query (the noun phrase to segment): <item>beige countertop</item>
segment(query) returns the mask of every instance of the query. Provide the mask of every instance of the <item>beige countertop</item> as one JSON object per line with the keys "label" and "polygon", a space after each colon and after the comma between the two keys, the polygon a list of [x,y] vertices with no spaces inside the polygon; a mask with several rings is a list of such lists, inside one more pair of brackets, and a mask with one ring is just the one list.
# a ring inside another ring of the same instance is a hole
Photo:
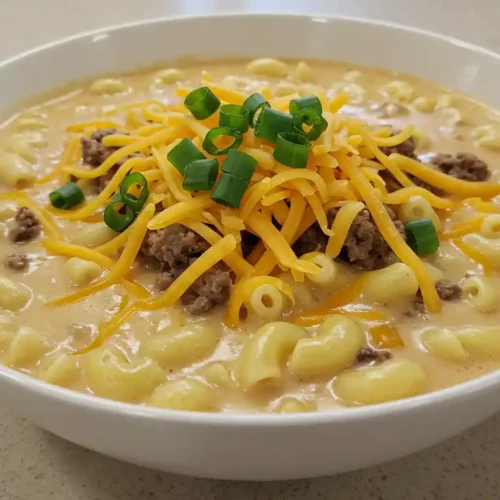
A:
{"label": "beige countertop", "polygon": [[[41,430],[13,414],[0,404],[0,500],[116,500],[160,498],[167,500],[214,500],[218,499],[243,500],[311,500],[315,499],[342,500],[491,500],[500,499],[500,415],[461,435],[425,451],[391,463],[361,471],[320,479],[267,483],[235,483],[188,478],[161,473],[118,462],[72,445]],[[128,21],[170,14],[241,10],[320,13],[334,13],[391,20],[453,35],[500,51],[500,32],[498,28],[499,0],[421,0],[417,2],[398,0],[247,0],[66,0],[0,0],[0,59],[49,41],[83,31]]]}

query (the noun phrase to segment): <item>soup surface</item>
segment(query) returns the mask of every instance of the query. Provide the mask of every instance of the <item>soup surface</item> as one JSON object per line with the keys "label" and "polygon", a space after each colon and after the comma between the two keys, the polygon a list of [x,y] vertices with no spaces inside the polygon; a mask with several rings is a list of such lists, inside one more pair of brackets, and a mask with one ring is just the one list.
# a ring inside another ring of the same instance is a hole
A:
{"label": "soup surface", "polygon": [[[322,61],[259,61],[222,61],[146,71],[82,84],[50,96],[6,119],[0,129],[0,348],[2,363],[48,382],[108,398],[165,408],[233,412],[298,412],[395,400],[453,385],[497,369],[500,361],[500,114],[466,96],[408,76],[383,70]],[[254,111],[255,127],[247,127]]]}

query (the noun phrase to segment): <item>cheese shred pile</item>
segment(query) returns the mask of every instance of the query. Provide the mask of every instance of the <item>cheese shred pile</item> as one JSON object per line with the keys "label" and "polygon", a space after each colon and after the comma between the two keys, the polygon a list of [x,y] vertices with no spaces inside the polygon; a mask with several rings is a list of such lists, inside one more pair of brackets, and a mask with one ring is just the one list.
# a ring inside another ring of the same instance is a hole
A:
{"label": "cheese shred pile", "polygon": [[[58,166],[36,184],[71,178],[92,179],[115,172],[110,181],[101,193],[73,210],[64,211],[38,205],[21,191],[6,196],[34,210],[44,227],[47,238],[43,244],[47,251],[54,254],[94,261],[108,270],[107,274],[73,294],[52,302],[58,306],[74,303],[113,284],[121,284],[136,300],[124,305],[121,311],[103,327],[94,347],[110,335],[135,311],[158,309],[175,304],[192,284],[215,264],[222,261],[232,270],[236,278],[226,312],[226,323],[234,327],[239,323],[240,308],[258,286],[269,283],[293,300],[291,286],[270,274],[277,270],[289,271],[296,277],[321,272],[316,264],[298,257],[292,248],[293,243],[315,222],[329,238],[325,254],[334,259],[339,255],[355,217],[364,209],[369,210],[380,232],[400,261],[408,265],[415,273],[426,305],[431,312],[439,312],[441,305],[432,278],[423,262],[407,245],[384,206],[406,203],[413,196],[423,196],[436,209],[453,210],[468,200],[486,204],[484,200],[500,194],[500,186],[482,182],[473,183],[449,177],[422,163],[400,155],[385,155],[380,148],[396,146],[411,137],[414,131],[411,126],[392,136],[391,128],[371,128],[359,120],[342,114],[342,106],[347,103],[347,96],[342,94],[329,101],[323,98],[323,115],[329,125],[326,131],[313,144],[306,169],[292,169],[275,162],[272,144],[255,136],[251,128],[244,136],[240,150],[257,159],[258,165],[238,210],[219,205],[205,192],[192,192],[184,189],[182,175],[167,159],[168,152],[184,138],[190,138],[199,149],[208,131],[218,124],[219,111],[206,120],[197,121],[184,106],[182,98],[172,106],[153,100],[128,104],[109,111],[99,121],[77,124],[68,128],[70,138]],[[129,275],[148,230],[160,230],[177,223],[183,225],[198,234],[212,246],[183,272],[165,292],[154,297]],[[141,172],[147,180],[150,196],[141,213],[130,227],[111,241],[93,250],[65,243],[56,219],[79,221],[101,220],[103,210],[117,192],[123,179],[132,172]],[[99,167],[91,169],[80,164],[79,140],[102,128],[116,128],[118,133],[103,138],[103,145],[117,148]],[[248,96],[244,93],[223,87],[207,80],[202,82],[225,104],[242,104]],[[246,260],[242,255],[241,234],[244,229],[256,235],[261,241]],[[260,90],[274,109],[286,112],[294,95],[272,99],[267,88]],[[397,191],[388,193],[380,172],[388,170],[402,187]],[[414,184],[413,177],[454,196],[450,198],[440,197]],[[443,237],[450,240],[478,227],[475,222],[465,227],[455,229]],[[334,207],[338,209],[333,225],[329,226],[328,211]],[[178,88],[177,95],[184,98],[192,89]],[[279,222],[280,228],[275,227],[273,219]],[[221,166],[225,156],[218,156]]]}

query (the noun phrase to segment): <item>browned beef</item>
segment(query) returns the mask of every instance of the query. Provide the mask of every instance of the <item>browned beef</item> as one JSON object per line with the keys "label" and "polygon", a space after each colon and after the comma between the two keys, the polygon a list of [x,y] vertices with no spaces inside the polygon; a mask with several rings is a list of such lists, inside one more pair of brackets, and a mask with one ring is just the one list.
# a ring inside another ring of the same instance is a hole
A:
{"label": "browned beef", "polygon": [[[379,269],[387,266],[393,258],[394,254],[378,229],[369,211],[364,209],[357,215],[352,224],[338,260],[347,262],[362,270],[370,270]],[[293,249],[299,256],[312,251],[325,251],[328,239],[319,226],[315,224],[308,229],[294,244]],[[392,209],[386,205],[387,211],[401,235],[406,238],[402,222],[397,219]],[[328,215],[330,226],[339,209],[332,209]]]}
{"label": "browned beef", "polygon": [[21,254],[12,254],[8,255],[5,261],[5,265],[9,268],[18,271],[22,271],[26,269],[29,265],[29,260],[26,254],[19,253]]}
{"label": "browned beef", "polygon": [[103,137],[120,133],[117,129],[112,128],[110,129],[99,129],[88,138],[84,137],[81,138],[82,154],[82,162],[96,168],[101,165],[109,156],[115,152],[118,148],[114,147],[107,147],[102,144]]}
{"label": "browned beef", "polygon": [[435,286],[438,294],[441,299],[447,301],[457,300],[461,298],[462,290],[458,284],[454,284],[446,280],[438,282]]}
{"label": "browned beef", "polygon": [[[462,290],[458,284],[454,284],[447,280],[443,280],[435,283],[436,290],[441,300],[448,301],[452,301],[457,300],[461,298]],[[422,291],[418,290],[414,301],[414,305],[417,312],[421,313],[425,313],[426,309],[421,292]]]}
{"label": "browned beef", "polygon": [[[109,135],[120,134],[126,134],[113,128],[109,129],[99,129],[88,138],[84,137],[81,138],[82,154],[82,162],[94,168],[98,167],[112,154],[120,148],[116,147],[108,147],[103,145],[102,142],[103,138]],[[130,158],[140,156],[140,153],[135,153],[117,162],[106,174],[96,179],[96,184],[98,191],[101,191],[113,177],[119,167]]]}
{"label": "browned beef", "polygon": [[[396,153],[418,161],[415,151],[416,147],[415,138],[411,137],[397,146],[379,148],[384,154],[389,155]],[[390,172],[386,170],[381,170],[380,174],[382,178],[386,183],[387,192],[393,192],[403,188]],[[417,186],[428,190],[436,194],[440,193],[439,189],[432,186],[410,174],[408,176],[413,183]]]}
{"label": "browned beef", "polygon": [[317,251],[324,251],[328,242],[328,238],[321,229],[319,225],[315,223],[306,230],[297,240],[293,245],[293,249],[298,256]]}
{"label": "browned beef", "polygon": [[[376,225],[369,211],[364,209],[356,217],[348,233],[341,255],[345,260],[357,267],[364,270],[370,270],[379,269],[387,266],[393,258],[393,251],[381,234]],[[391,208],[386,206],[387,211],[401,235],[406,238],[402,221],[397,219],[395,214]]]}
{"label": "browned beef", "polygon": [[475,182],[483,181],[487,180],[490,174],[487,164],[476,156],[476,154],[460,152],[455,156],[448,154],[439,154],[432,158],[431,162],[442,172],[458,179]]}
{"label": "browned beef", "polygon": [[416,150],[416,142],[412,136],[405,141],[395,146],[385,147],[381,147],[380,149],[384,154],[388,156],[395,153],[414,159],[416,159],[415,148]]}
{"label": "browned beef", "polygon": [[16,243],[26,243],[38,237],[41,232],[41,225],[36,216],[28,207],[20,207],[15,217],[15,221],[16,225],[9,231],[9,236],[10,240]]}
{"label": "browned beef", "polygon": [[376,364],[380,363],[386,360],[391,358],[391,351],[384,349],[376,349],[372,347],[362,347],[358,352],[356,358],[357,362],[362,363],[370,363],[374,362]]}
{"label": "browned beef", "polygon": [[[151,231],[147,234],[141,250],[144,255],[155,260],[159,265],[161,271],[158,276],[156,286],[161,290],[166,290],[181,273],[209,248],[210,244],[193,231],[179,224],[174,224],[166,228],[156,231]],[[186,292],[182,298],[183,303],[187,306],[187,310],[194,314],[204,314],[216,306],[227,301],[233,281],[230,271],[222,264],[218,264],[202,275]]]}

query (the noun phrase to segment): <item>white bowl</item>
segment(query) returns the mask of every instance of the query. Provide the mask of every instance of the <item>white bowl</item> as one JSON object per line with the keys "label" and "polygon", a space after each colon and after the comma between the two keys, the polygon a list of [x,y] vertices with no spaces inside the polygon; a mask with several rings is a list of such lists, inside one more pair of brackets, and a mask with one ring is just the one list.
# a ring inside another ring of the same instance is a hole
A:
{"label": "white bowl", "polygon": [[[500,371],[454,387],[397,402],[359,408],[339,409],[318,413],[287,415],[206,414],[154,409],[115,402],[51,386],[4,367],[0,367],[0,394],[3,402],[38,425],[70,441],[115,458],[166,471],[213,478],[259,480],[288,479],[332,474],[373,465],[417,451],[454,435],[490,416],[500,409]],[[282,15],[229,15],[224,16],[169,19],[128,25],[80,36],[38,49],[0,64],[0,110],[44,90],[72,81],[105,73],[129,70],[158,61],[193,55],[204,58],[265,56],[334,59],[401,70],[471,94],[499,108],[500,57],[481,48],[429,33],[383,23],[343,18],[324,18]]]}

